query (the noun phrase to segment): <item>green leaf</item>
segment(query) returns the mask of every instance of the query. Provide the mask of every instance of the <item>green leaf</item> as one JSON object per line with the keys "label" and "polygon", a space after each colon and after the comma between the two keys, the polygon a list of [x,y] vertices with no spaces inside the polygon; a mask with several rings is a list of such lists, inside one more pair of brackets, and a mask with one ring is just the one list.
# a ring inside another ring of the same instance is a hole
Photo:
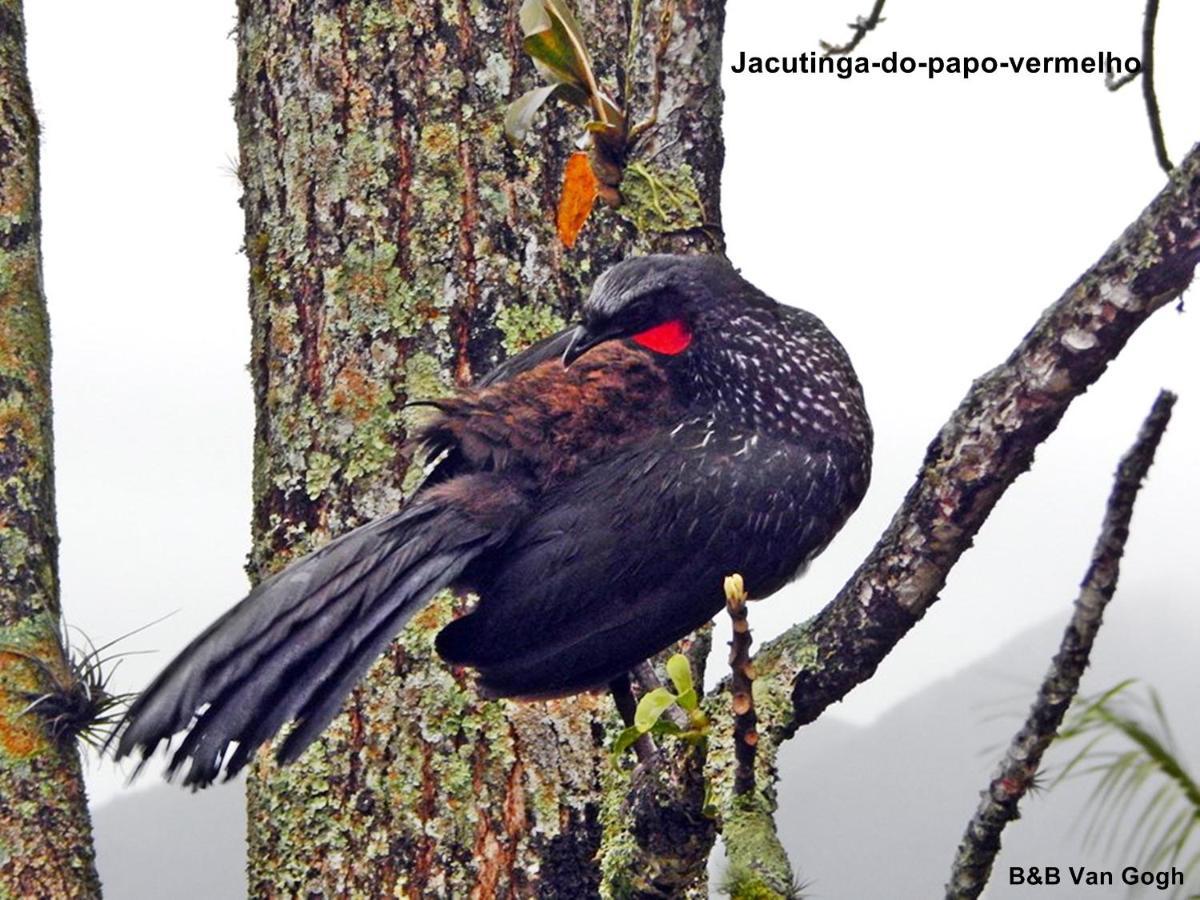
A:
{"label": "green leaf", "polygon": [[677,697],[665,688],[660,687],[653,690],[642,697],[637,706],[634,719],[635,727],[642,733],[649,731],[660,718],[666,710],[676,703]]}
{"label": "green leaf", "polygon": [[635,743],[642,733],[636,726],[631,726],[624,729],[618,736],[613,745],[612,752],[614,759],[618,757],[629,749]]}
{"label": "green leaf", "polygon": [[[1082,815],[1091,820],[1083,836],[1085,844],[1097,845],[1107,831],[1107,853],[1111,853],[1121,835],[1125,854],[1145,870],[1171,864],[1192,852],[1192,860],[1200,859],[1196,838],[1200,833],[1200,787],[1176,749],[1161,699],[1151,687],[1136,693],[1129,689],[1134,682],[1124,681],[1095,698],[1080,698],[1060,733],[1059,742],[1075,740],[1083,744],[1056,780],[1056,784],[1069,776],[1097,778]],[[1121,750],[1111,750],[1101,745],[1106,741],[1123,743]],[[1149,794],[1134,818],[1135,801]]]}
{"label": "green leaf", "polygon": [[690,688],[682,693],[677,697],[677,702],[680,707],[686,711],[693,712],[699,708],[699,700],[696,691]]}
{"label": "green leaf", "polygon": [[693,690],[693,680],[689,662],[683,654],[675,654],[666,662],[666,671],[674,686],[677,693],[681,696],[686,693]]}
{"label": "green leaf", "polygon": [[587,107],[587,95],[582,91],[570,85],[560,82],[531,89],[509,105],[504,116],[504,130],[507,137],[514,142],[522,141],[530,128],[537,112],[553,95],[579,106]]}
{"label": "green leaf", "polygon": [[552,81],[563,82],[585,88],[591,80],[590,65],[577,22],[558,0],[525,0],[520,11],[521,26],[525,36],[522,46],[533,59],[544,77]]}

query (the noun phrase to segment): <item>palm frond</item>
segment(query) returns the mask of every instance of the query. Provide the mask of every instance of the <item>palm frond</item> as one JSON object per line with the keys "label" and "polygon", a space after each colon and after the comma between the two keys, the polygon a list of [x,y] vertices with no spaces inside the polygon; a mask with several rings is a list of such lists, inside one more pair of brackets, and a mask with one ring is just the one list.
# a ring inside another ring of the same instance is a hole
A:
{"label": "palm frond", "polygon": [[[1136,691],[1137,682],[1129,678],[1098,695],[1077,700],[1056,741],[1081,743],[1052,781],[1054,786],[1069,778],[1095,779],[1093,790],[1079,818],[1087,822],[1082,838],[1084,846],[1095,847],[1104,839],[1107,853],[1122,842],[1124,855],[1144,870],[1176,865],[1185,859],[1184,882],[1171,896],[1182,896],[1193,873],[1200,867],[1200,788],[1175,745],[1165,707],[1158,693],[1148,685]],[[1139,809],[1137,801],[1149,795]]]}

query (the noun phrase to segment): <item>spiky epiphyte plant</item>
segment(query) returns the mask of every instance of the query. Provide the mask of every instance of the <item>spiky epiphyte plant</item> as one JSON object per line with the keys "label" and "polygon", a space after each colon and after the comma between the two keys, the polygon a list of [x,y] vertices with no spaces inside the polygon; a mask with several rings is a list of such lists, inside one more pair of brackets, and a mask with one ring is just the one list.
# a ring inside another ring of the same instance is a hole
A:
{"label": "spiky epiphyte plant", "polygon": [[[20,696],[28,703],[22,714],[36,715],[42,720],[49,736],[62,745],[78,740],[99,752],[103,747],[113,726],[119,721],[132,694],[111,692],[109,688],[112,677],[123,658],[135,652],[105,653],[120,642],[143,629],[137,629],[97,647],[85,634],[64,624],[59,632],[63,655],[57,660],[48,660],[24,648],[0,644],[0,651],[22,658],[36,669],[44,686],[40,691],[23,691]],[[72,631],[79,633],[83,645],[71,640]]]}

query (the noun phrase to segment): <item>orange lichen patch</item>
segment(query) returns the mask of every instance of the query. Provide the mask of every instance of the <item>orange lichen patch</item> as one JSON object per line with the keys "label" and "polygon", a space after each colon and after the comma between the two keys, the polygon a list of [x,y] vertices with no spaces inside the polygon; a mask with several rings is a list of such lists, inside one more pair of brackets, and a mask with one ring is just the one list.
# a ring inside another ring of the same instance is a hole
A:
{"label": "orange lichen patch", "polygon": [[[31,180],[27,177],[16,177],[3,179],[3,188],[0,192],[0,218],[13,219],[27,215],[32,209],[32,198],[33,194]],[[18,169],[19,175],[28,176],[28,170],[22,171]]]}
{"label": "orange lichen patch", "polygon": [[575,152],[569,157],[564,170],[563,185],[558,205],[556,222],[558,235],[565,246],[569,248],[573,246],[594,205],[599,192],[599,182],[593,171],[586,152]]}
{"label": "orange lichen patch", "polygon": [[36,718],[25,713],[28,703],[26,694],[37,693],[40,687],[33,664],[19,654],[0,651],[0,755],[12,759],[26,759],[42,751],[46,745],[46,739]]}
{"label": "orange lichen patch", "polygon": [[283,355],[290,355],[295,351],[296,347],[294,324],[295,320],[294,316],[278,315],[271,315],[270,320],[270,346]]}
{"label": "orange lichen patch", "polygon": [[441,603],[433,603],[416,614],[413,618],[412,622],[415,629],[428,632],[438,630],[449,621],[448,611],[445,605]]}
{"label": "orange lichen patch", "polygon": [[0,714],[0,755],[12,760],[17,759],[27,759],[39,753],[46,745],[45,737],[36,726],[36,721],[19,712],[14,716]]}
{"label": "orange lichen patch", "polygon": [[394,255],[380,254],[371,255],[369,251],[362,259],[362,264],[344,266],[339,274],[337,283],[348,300],[353,303],[379,303],[395,291],[391,279],[395,277],[392,266]]}
{"label": "orange lichen patch", "polygon": [[330,410],[334,412],[348,414],[356,424],[365,422],[377,412],[379,401],[379,387],[369,379],[357,366],[348,365],[337,373],[331,393],[329,403]]}
{"label": "orange lichen patch", "polygon": [[439,159],[457,155],[459,141],[457,133],[453,127],[448,125],[434,123],[422,129],[420,137],[421,147],[424,152],[434,159]]}

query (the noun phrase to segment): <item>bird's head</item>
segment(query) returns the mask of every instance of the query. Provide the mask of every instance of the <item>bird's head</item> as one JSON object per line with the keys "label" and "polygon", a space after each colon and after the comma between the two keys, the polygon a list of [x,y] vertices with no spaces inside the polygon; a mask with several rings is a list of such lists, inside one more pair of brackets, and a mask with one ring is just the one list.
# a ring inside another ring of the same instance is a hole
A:
{"label": "bird's head", "polygon": [[581,324],[577,327],[563,356],[563,365],[569,365],[588,350],[609,340],[628,339],[657,353],[672,356],[680,355],[691,346],[695,332],[705,312],[719,301],[719,287],[737,275],[725,258],[715,256],[687,256],[662,254],[631,258],[607,270],[596,281],[590,295],[583,305]]}

